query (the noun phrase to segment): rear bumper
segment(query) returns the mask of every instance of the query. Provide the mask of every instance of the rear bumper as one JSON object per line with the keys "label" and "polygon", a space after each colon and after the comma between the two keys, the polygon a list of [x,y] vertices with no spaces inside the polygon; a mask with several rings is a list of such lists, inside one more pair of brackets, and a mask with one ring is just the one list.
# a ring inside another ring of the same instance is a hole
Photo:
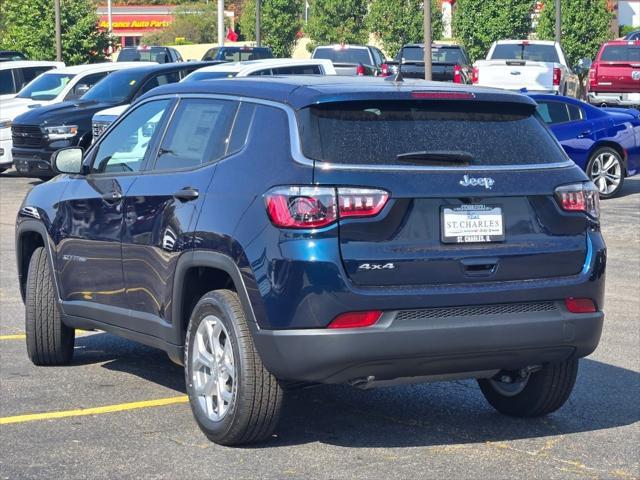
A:
{"label": "rear bumper", "polygon": [[449,316],[440,318],[400,315],[396,312],[387,312],[375,326],[363,329],[261,330],[254,335],[255,343],[266,367],[277,377],[284,380],[318,383],[343,383],[373,377],[378,381],[415,377],[518,368],[565,360],[571,357],[583,357],[594,351],[600,339],[604,316],[602,312],[590,314],[571,314],[565,308],[563,302],[549,302],[557,307],[553,310],[545,311],[483,315]]}
{"label": "rear bumper", "polygon": [[588,102],[595,105],[620,106],[632,107],[640,105],[640,99],[631,99],[630,97],[632,93],[601,92],[600,92],[588,92]]}
{"label": "rear bumper", "polygon": [[5,140],[0,140],[0,168],[7,168],[11,166],[13,162],[11,149],[12,147],[12,142],[10,138]]}

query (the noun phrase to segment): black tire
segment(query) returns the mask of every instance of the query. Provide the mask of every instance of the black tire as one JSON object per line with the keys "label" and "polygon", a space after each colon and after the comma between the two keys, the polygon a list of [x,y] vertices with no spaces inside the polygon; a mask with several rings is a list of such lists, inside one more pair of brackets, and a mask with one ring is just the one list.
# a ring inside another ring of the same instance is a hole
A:
{"label": "black tire", "polygon": [[75,336],[75,330],[66,326],[62,322],[57,299],[57,295],[47,254],[45,248],[39,247],[34,252],[30,260],[27,278],[25,308],[25,320],[26,340],[28,356],[35,365],[48,366],[69,364],[73,355]]}
{"label": "black tire", "polygon": [[490,405],[503,414],[516,417],[536,417],[546,415],[559,409],[569,397],[573,389],[577,375],[578,359],[571,359],[564,362],[555,364],[545,364],[541,369],[530,374],[526,384],[520,393],[510,396],[504,395],[497,390],[491,380],[485,379],[477,380],[482,392]]}
{"label": "black tire", "polygon": [[[186,334],[185,347],[185,378],[192,411],[197,423],[208,439],[218,444],[230,446],[260,442],[270,438],[277,424],[282,404],[283,392],[276,378],[266,370],[255,347],[250,330],[237,294],[229,290],[216,290],[205,294],[194,307]],[[229,404],[226,414],[216,422],[210,418],[200,404],[194,385],[192,358],[194,354],[196,333],[202,321],[212,315],[221,322],[228,334],[233,353],[235,371],[233,400]]]}
{"label": "black tire", "polygon": [[[626,172],[624,162],[619,152],[612,148],[608,147],[600,147],[591,156],[587,165],[586,171],[587,175],[596,185],[600,192],[600,198],[607,199],[614,197],[620,192],[623,186]],[[619,183],[616,189],[609,193],[603,193],[600,189],[599,184],[595,180],[592,174],[593,167],[596,160],[599,156],[604,154],[607,154],[615,156],[621,167],[621,175]]]}

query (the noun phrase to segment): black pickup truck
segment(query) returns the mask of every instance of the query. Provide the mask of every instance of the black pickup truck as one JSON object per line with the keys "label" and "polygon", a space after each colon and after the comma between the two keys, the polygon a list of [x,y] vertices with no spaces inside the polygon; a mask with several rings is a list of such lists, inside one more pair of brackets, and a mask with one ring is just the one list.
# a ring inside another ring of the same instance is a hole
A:
{"label": "black pickup truck", "polygon": [[[431,46],[432,58],[432,80],[466,84],[472,84],[472,65],[464,49],[460,45],[435,44]],[[391,71],[396,73],[399,69],[403,77],[424,79],[425,74],[424,61],[424,44],[407,44],[401,48],[394,62],[388,62]]]}

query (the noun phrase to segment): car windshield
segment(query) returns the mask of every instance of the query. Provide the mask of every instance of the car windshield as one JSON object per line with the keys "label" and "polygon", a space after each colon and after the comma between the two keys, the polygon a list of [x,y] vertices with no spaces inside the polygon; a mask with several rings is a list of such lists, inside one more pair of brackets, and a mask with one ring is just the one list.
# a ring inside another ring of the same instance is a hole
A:
{"label": "car windshield", "polygon": [[321,59],[326,59],[330,60],[334,63],[362,64],[367,65],[372,64],[368,50],[364,48],[351,48],[347,47],[341,48],[335,48],[330,47],[326,48],[317,48],[312,58]]}
{"label": "car windshield", "polygon": [[231,78],[236,76],[237,72],[222,71],[200,72],[196,71],[187,76],[183,81],[185,82],[202,80],[206,80],[224,78]]}
{"label": "car windshield", "polygon": [[[462,56],[459,49],[455,48],[450,48],[432,47],[432,61],[439,63],[451,63],[462,64]],[[422,47],[415,46],[413,47],[404,47],[401,52],[402,57],[401,58],[402,61],[417,62],[424,62],[424,51]]]}
{"label": "car windshield", "polygon": [[610,45],[605,48],[601,56],[601,61],[622,62],[640,62],[640,46],[622,45]]}
{"label": "car windshield", "polygon": [[81,98],[84,100],[90,100],[99,102],[118,103],[129,99],[138,88],[140,83],[148,72],[142,71],[121,70],[111,74],[99,82]]}
{"label": "car windshield", "polygon": [[407,158],[412,157],[451,154],[464,150],[473,165],[509,165],[540,164],[564,161],[566,158],[552,136],[535,113],[535,108],[530,105],[503,103],[444,101],[372,101],[361,101],[327,103],[304,108],[298,113],[302,150],[306,157],[334,164],[407,165]]}
{"label": "car windshield", "polygon": [[516,44],[497,44],[491,57],[492,60],[523,60],[544,62],[553,63],[559,63],[559,59],[557,51],[554,45],[548,45],[520,43]]}
{"label": "car windshield", "polygon": [[38,77],[31,82],[20,91],[17,96],[19,98],[24,98],[34,100],[44,100],[42,101],[52,100],[57,97],[64,88],[75,75],[71,74],[52,73],[48,72]]}
{"label": "car windshield", "polygon": [[118,62],[129,61],[150,61],[160,63],[166,63],[171,62],[166,48],[162,47],[152,47],[146,49],[130,48],[126,48],[121,51],[118,57]]}

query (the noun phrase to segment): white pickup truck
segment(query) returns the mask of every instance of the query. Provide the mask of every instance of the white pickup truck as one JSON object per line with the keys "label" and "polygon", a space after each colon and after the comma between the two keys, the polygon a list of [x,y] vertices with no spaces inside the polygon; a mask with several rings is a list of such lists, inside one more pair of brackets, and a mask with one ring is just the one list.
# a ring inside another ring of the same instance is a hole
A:
{"label": "white pickup truck", "polygon": [[577,97],[579,92],[579,78],[568,65],[565,55],[560,45],[554,41],[531,40],[502,40],[493,43],[485,60],[476,61],[473,70],[473,83],[482,86],[501,88],[511,90],[518,90],[525,89],[530,92],[541,93],[549,93]]}

